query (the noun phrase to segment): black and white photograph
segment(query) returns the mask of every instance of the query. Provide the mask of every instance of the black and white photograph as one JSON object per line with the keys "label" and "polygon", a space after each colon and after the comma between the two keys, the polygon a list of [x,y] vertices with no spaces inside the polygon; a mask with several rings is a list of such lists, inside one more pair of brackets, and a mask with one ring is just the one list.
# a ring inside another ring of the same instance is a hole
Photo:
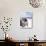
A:
{"label": "black and white photograph", "polygon": [[25,14],[21,17],[20,18],[20,27],[23,28],[32,28],[32,13],[30,12],[25,12]]}

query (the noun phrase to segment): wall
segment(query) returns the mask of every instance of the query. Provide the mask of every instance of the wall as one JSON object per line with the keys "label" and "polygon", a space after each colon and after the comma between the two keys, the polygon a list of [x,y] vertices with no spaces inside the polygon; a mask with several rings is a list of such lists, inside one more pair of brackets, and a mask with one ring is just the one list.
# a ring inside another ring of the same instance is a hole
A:
{"label": "wall", "polygon": [[[32,37],[35,34],[37,35],[37,37],[39,40],[44,40],[45,39],[45,35],[46,33],[45,33],[45,30],[46,30],[45,28],[45,16],[46,16],[46,13],[45,13],[46,12],[46,9],[43,4],[43,7],[40,7],[40,8],[33,8],[33,7],[31,7],[29,3],[28,0],[0,0],[0,17],[6,16],[6,17],[13,17],[13,22],[12,22],[12,25],[10,31],[7,32],[10,33],[12,36],[15,37],[17,40],[26,40],[29,39],[29,37]],[[20,29],[19,25],[20,23],[19,23],[19,20],[20,20],[20,12],[23,12],[23,11],[32,11],[33,12],[33,28],[32,29]],[[2,39],[4,37],[0,36],[0,39]],[[1,34],[3,32],[1,31],[0,35],[3,35]],[[44,33],[45,33],[45,34]]]}

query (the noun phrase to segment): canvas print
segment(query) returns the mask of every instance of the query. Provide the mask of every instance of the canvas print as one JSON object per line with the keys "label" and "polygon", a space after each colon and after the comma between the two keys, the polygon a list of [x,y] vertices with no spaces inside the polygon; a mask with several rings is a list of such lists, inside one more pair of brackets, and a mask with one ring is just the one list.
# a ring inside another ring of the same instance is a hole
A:
{"label": "canvas print", "polygon": [[32,12],[24,12],[24,16],[23,14],[20,18],[20,27],[23,28],[32,28],[32,18],[33,20],[32,14],[33,16]]}

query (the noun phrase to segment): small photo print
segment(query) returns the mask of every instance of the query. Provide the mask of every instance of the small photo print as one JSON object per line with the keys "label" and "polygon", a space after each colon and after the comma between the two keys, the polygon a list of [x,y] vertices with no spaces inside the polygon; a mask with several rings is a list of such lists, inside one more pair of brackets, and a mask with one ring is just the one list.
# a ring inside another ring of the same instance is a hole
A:
{"label": "small photo print", "polygon": [[20,17],[20,27],[23,28],[32,28],[32,13],[30,12],[26,12],[26,14]]}

